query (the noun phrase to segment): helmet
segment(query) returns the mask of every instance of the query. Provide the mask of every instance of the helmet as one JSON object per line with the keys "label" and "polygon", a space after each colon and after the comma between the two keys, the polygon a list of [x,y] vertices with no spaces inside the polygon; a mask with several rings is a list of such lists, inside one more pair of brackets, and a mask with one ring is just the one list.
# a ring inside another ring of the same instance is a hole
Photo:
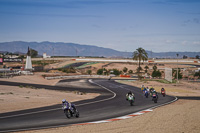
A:
{"label": "helmet", "polygon": [[63,99],[62,102],[63,103],[67,102],[66,99]]}

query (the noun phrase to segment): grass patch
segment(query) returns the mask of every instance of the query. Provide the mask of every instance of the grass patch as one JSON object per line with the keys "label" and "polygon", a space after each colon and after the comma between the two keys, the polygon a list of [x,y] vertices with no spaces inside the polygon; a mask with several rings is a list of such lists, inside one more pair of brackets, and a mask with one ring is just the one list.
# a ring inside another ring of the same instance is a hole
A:
{"label": "grass patch", "polygon": [[47,65],[59,62],[60,61],[52,60],[42,60],[38,61],[32,61],[33,66],[34,65],[38,65],[42,66],[45,65],[43,66]]}
{"label": "grass patch", "polygon": [[168,84],[172,83],[166,80],[160,79],[162,80],[157,80],[157,82]]}
{"label": "grass patch", "polygon": [[18,87],[22,88],[25,86],[21,85]]}
{"label": "grass patch", "polygon": [[100,63],[98,62],[89,62],[87,63],[82,65],[78,67],[75,67],[78,69],[82,68],[96,64]]}
{"label": "grass patch", "polygon": [[69,66],[75,63],[71,63],[69,64],[68,64],[60,68],[64,68]]}
{"label": "grass patch", "polygon": [[27,86],[29,85],[25,86],[25,88],[38,89],[40,89],[33,86]]}
{"label": "grass patch", "polygon": [[170,82],[164,79],[143,79],[140,81],[144,81],[142,82],[147,83],[149,81],[156,81],[162,83],[169,84],[176,83],[175,79],[174,81],[173,79],[172,82]]}
{"label": "grass patch", "polygon": [[13,92],[7,92],[5,93],[0,93],[0,95],[9,95],[9,94],[13,95]]}

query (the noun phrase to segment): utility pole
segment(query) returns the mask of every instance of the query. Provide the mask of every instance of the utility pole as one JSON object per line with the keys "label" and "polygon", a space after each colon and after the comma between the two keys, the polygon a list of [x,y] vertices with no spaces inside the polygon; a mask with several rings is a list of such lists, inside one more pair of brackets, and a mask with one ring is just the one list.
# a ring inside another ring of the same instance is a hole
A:
{"label": "utility pole", "polygon": [[78,56],[78,51],[76,47],[76,56]]}
{"label": "utility pole", "polygon": [[53,48],[53,64],[54,62],[54,46]]}
{"label": "utility pole", "polygon": [[177,52],[176,56],[177,54],[177,84],[178,82],[178,58],[179,54]]}

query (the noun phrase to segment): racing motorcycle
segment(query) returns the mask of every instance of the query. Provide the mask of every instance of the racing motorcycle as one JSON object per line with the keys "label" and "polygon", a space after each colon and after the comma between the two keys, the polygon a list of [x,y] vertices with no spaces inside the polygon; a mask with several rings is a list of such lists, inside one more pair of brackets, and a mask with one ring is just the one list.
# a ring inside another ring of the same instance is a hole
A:
{"label": "racing motorcycle", "polygon": [[149,92],[147,91],[145,91],[144,94],[146,98],[148,98]]}
{"label": "racing motorcycle", "polygon": [[152,98],[153,90],[155,89],[151,88],[150,91],[150,95]]}
{"label": "racing motorcycle", "polygon": [[162,90],[161,93],[163,96],[164,98],[166,94],[165,95],[165,90]]}
{"label": "racing motorcycle", "polygon": [[63,110],[64,108],[64,112],[67,118],[70,118],[74,116],[77,118],[79,117],[79,111],[78,110],[73,108],[74,107],[70,107],[66,105],[64,105]]}
{"label": "racing motorcycle", "polygon": [[128,101],[129,101],[131,106],[133,106],[134,100],[134,99],[133,95],[129,95],[128,97]]}
{"label": "racing motorcycle", "polygon": [[152,95],[152,101],[154,101],[154,103],[157,103],[158,97],[155,93],[153,94]]}

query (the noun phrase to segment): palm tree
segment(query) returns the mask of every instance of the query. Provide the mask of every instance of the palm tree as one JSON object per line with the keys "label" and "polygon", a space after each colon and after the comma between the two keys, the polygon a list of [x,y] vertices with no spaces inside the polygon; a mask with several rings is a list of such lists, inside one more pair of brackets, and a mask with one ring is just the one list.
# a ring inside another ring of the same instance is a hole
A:
{"label": "palm tree", "polygon": [[140,72],[141,68],[140,63],[142,59],[144,61],[148,59],[148,55],[146,51],[142,48],[141,47],[137,49],[135,49],[137,50],[133,52],[133,60],[138,60],[139,62],[138,72]]}
{"label": "palm tree", "polygon": [[125,73],[128,71],[128,68],[124,67],[123,70],[124,74]]}
{"label": "palm tree", "polygon": [[143,68],[145,68],[145,73],[147,73],[149,68],[147,65]]}

